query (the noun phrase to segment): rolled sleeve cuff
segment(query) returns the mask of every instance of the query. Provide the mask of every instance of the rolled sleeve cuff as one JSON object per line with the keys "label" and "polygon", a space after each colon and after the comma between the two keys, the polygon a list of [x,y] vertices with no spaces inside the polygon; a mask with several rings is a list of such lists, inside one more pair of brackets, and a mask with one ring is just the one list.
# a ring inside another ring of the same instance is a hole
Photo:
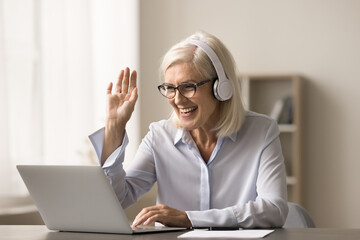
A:
{"label": "rolled sleeve cuff", "polygon": [[191,222],[193,227],[237,227],[238,225],[235,215],[231,207],[227,208],[221,209],[214,209],[202,211],[186,211],[186,213],[188,217]]}
{"label": "rolled sleeve cuff", "polygon": [[[129,141],[128,138],[126,131],[123,140],[122,145],[117,148],[106,160],[103,166],[101,167],[105,168],[109,168],[114,166],[120,162],[123,162],[124,158],[124,155],[126,147],[127,146]],[[94,148],[98,158],[99,165],[101,165],[101,158],[104,141],[105,133],[105,128],[101,128],[89,136],[89,138]]]}

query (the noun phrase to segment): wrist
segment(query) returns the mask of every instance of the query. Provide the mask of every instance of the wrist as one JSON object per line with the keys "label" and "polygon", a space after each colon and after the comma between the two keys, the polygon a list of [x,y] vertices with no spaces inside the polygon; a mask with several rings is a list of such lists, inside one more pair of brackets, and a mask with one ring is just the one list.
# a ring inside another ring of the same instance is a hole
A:
{"label": "wrist", "polygon": [[104,145],[108,146],[109,148],[113,150],[120,146],[122,143],[125,132],[125,125],[119,124],[117,121],[107,120],[105,124],[105,132]]}
{"label": "wrist", "polygon": [[112,131],[110,132],[118,133],[124,131],[126,126],[126,123],[122,123],[122,121],[119,121],[116,119],[107,118],[105,122],[105,130]]}

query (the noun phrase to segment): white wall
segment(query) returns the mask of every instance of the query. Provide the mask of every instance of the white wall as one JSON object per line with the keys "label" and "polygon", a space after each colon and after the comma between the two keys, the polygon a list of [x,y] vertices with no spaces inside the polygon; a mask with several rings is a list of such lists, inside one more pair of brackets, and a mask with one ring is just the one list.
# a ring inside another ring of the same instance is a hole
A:
{"label": "white wall", "polygon": [[183,39],[197,30],[205,30],[219,37],[232,52],[241,72],[266,73],[298,72],[307,78],[304,91],[304,165],[304,205],[312,215],[318,227],[360,227],[358,216],[360,212],[360,189],[358,185],[360,181],[360,164],[358,150],[358,139],[360,135],[360,111],[358,106],[360,85],[360,0],[328,0],[302,1],[274,0],[270,1],[238,0],[154,0],[150,1],[144,0],[140,2],[140,69],[141,77],[140,102],[141,136],[146,134],[149,123],[167,117],[170,111],[167,101],[158,94],[156,87],[159,82],[158,67],[162,56],[170,46]]}

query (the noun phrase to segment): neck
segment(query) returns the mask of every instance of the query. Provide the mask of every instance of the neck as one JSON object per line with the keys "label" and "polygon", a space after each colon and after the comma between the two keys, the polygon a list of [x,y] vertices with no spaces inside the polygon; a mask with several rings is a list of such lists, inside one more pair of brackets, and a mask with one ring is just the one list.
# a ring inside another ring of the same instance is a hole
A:
{"label": "neck", "polygon": [[203,129],[198,129],[190,131],[191,136],[192,134],[193,139],[196,144],[201,155],[206,164],[208,162],[215,147],[217,143],[217,138],[216,134],[212,131],[206,131]]}
{"label": "neck", "polygon": [[200,128],[190,131],[190,133],[193,138],[195,142],[198,146],[208,146],[213,144],[217,142],[217,137],[215,132],[210,130],[206,130],[202,128]]}

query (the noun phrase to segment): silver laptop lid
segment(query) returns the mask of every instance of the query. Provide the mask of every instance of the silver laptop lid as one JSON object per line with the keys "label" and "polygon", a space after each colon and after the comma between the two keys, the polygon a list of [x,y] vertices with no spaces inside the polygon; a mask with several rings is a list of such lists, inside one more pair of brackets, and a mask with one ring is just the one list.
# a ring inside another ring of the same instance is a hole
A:
{"label": "silver laptop lid", "polygon": [[131,234],[132,230],[130,226],[127,218],[109,182],[100,166],[50,166],[28,165],[18,165],[17,168],[47,227],[51,230],[94,232],[122,233]]}

